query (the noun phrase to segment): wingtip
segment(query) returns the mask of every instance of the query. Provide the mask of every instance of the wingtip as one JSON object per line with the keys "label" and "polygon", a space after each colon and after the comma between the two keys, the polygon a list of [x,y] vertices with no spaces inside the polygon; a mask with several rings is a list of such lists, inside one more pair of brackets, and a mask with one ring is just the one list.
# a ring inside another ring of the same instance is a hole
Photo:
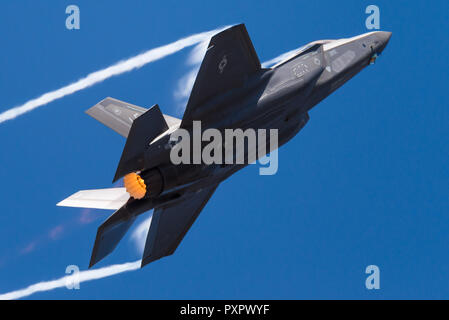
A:
{"label": "wingtip", "polygon": [[97,106],[102,102],[105,100],[103,100],[101,101],[93,106],[92,106],[84,111],[85,113],[86,114],[92,117],[94,117],[94,114]]}
{"label": "wingtip", "polygon": [[90,116],[91,116],[91,109],[95,107],[96,106],[94,106],[90,108],[85,110],[84,113]]}
{"label": "wingtip", "polygon": [[153,261],[155,260],[150,257],[146,257],[148,258],[143,258],[141,261],[141,267],[139,268],[143,268],[144,267]]}
{"label": "wingtip", "polygon": [[117,171],[112,181],[112,183],[114,183],[120,179],[121,177],[119,173],[117,172],[119,171]]}
{"label": "wingtip", "polygon": [[92,253],[91,260],[90,258],[88,269],[90,269],[99,261],[96,261],[95,255],[96,257],[95,251],[95,247]]}

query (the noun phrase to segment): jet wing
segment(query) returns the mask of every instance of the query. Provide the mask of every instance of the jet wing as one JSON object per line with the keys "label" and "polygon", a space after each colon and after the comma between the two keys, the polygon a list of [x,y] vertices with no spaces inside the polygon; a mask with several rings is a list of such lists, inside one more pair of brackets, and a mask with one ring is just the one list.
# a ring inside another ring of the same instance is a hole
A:
{"label": "jet wing", "polygon": [[214,96],[221,94],[231,89],[239,87],[243,85],[247,77],[261,69],[261,65],[259,59],[247,32],[246,28],[244,24],[240,24],[227,29],[219,33],[212,37],[196,79],[181,123],[181,127],[185,127],[190,125],[191,121],[201,119],[193,119],[192,112],[195,108]]}
{"label": "jet wing", "polygon": [[214,192],[218,184],[211,187],[205,188],[192,194],[189,198],[185,198],[172,204],[154,209],[154,211],[149,231],[147,236],[146,243],[142,260],[142,267],[151,262],[166,256],[173,254],[185,235],[196,219],[199,214]]}

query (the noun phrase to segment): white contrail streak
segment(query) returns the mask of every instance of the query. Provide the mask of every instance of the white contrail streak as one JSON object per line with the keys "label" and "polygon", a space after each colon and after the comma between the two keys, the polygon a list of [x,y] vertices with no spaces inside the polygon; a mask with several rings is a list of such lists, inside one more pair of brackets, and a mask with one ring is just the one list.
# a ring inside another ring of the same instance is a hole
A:
{"label": "white contrail streak", "polygon": [[[78,283],[104,278],[121,273],[139,269],[141,265],[141,260],[122,264],[118,264],[98,269],[83,271],[77,274],[65,276],[56,280],[41,282],[31,285],[26,288],[3,294],[0,294],[0,300],[10,300],[23,298],[39,292],[49,291],[55,289],[64,287],[69,283],[77,282]],[[135,243],[140,254],[142,255],[145,244],[146,236],[152,221],[152,214],[139,224],[132,233],[131,238]]]}
{"label": "white contrail streak", "polygon": [[79,80],[71,84],[51,92],[46,93],[39,97],[29,101],[24,104],[0,113],[0,123],[13,119],[23,114],[61,98],[79,91],[110,78],[143,66],[177,52],[187,47],[203,41],[226,27],[210,31],[192,35],[169,44],[149,50],[143,53],[123,61],[117,63],[104,69],[94,72]]}
{"label": "white contrail streak", "polygon": [[[83,271],[77,274],[72,274],[55,280],[42,282],[31,285],[26,288],[3,294],[0,294],[0,300],[10,300],[23,298],[39,292],[49,291],[67,286],[67,284],[79,283],[104,278],[121,273],[139,269],[141,265],[141,260],[138,261],[121,264],[112,265],[98,269]],[[147,234],[152,220],[152,215],[151,215],[140,223],[135,229],[131,237],[135,242],[140,254],[143,252]]]}
{"label": "white contrail streak", "polygon": [[92,270],[82,271],[77,274],[72,274],[55,280],[36,283],[26,288],[3,294],[0,294],[0,300],[12,300],[26,297],[38,292],[42,292],[64,287],[68,284],[79,283],[104,278],[121,273],[135,270],[140,268],[141,264],[141,260],[122,264],[118,264]]}

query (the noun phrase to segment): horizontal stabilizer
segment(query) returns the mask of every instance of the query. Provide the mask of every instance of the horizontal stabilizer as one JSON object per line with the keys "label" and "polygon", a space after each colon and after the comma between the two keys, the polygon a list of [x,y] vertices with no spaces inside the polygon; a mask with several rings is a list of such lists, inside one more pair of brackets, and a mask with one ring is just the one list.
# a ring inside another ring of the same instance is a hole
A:
{"label": "horizontal stabilizer", "polygon": [[[132,104],[108,97],[86,111],[86,113],[106,126],[115,131],[124,137],[128,137],[130,129],[134,120],[147,111],[147,109]],[[163,116],[169,127],[177,126],[181,123],[180,119],[163,114]]]}
{"label": "horizontal stabilizer", "polygon": [[101,260],[113,251],[129,229],[135,221],[136,217],[134,216],[130,216],[128,212],[124,206],[109,217],[98,229],[94,246],[89,266],[89,268]]}
{"label": "horizontal stabilizer", "polygon": [[127,202],[130,197],[125,188],[110,188],[106,189],[85,190],[79,191],[67,198],[58,203],[57,206],[74,207],[104,209],[116,210],[123,206]]}
{"label": "horizontal stabilizer", "polygon": [[86,111],[86,113],[103,124],[125,137],[127,137],[132,124],[134,120],[146,111],[147,109],[137,106],[115,99],[108,97]]}

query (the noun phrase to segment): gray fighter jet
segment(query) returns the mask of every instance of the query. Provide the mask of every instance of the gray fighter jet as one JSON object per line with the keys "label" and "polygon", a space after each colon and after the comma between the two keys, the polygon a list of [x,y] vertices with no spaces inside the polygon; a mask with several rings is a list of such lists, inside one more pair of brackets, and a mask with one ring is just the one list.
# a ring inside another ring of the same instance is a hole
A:
{"label": "gray fighter jet", "polygon": [[170,138],[172,134],[181,129],[192,131],[194,121],[201,121],[202,129],[215,128],[222,131],[226,128],[278,129],[279,146],[287,142],[303,128],[309,119],[308,111],[368,65],[372,64],[386,46],[391,36],[391,32],[371,32],[347,39],[315,41],[303,47],[283,61],[269,68],[262,68],[261,64],[244,25],[240,24],[229,28],[212,37],[195,82],[182,119],[178,119],[162,114],[157,104],[147,109],[114,99],[107,98],[88,110],[88,114],[110,128],[127,138],[114,180],[124,178],[125,187],[95,190],[80,191],[57,204],[63,206],[96,208],[117,210],[99,227],[90,262],[90,267],[111,253],[139,215],[149,210],[154,209],[142,259],[142,266],[173,253],[220,183],[248,164],[173,164],[169,154],[177,142]]}

